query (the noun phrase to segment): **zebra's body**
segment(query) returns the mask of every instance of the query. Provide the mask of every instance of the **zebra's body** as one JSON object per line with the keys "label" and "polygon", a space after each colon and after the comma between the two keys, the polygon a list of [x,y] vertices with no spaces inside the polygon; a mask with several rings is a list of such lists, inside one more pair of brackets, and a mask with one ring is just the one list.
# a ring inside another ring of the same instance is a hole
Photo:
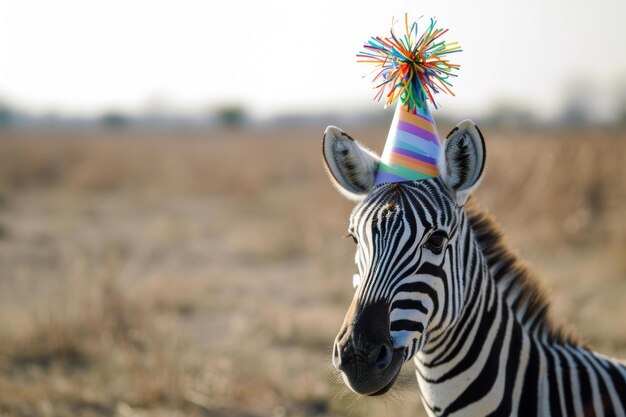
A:
{"label": "zebra's body", "polygon": [[500,233],[488,216],[476,208],[464,209],[467,196],[482,174],[481,152],[470,153],[471,147],[484,146],[479,131],[467,123],[448,145],[447,167],[442,167],[443,176],[419,181],[367,186],[371,172],[359,173],[376,165],[367,152],[359,153],[356,142],[336,136],[335,148],[325,156],[333,178],[347,193],[363,195],[352,214],[349,231],[357,243],[356,261],[358,272],[355,295],[335,345],[333,360],[348,385],[357,392],[369,395],[381,395],[392,386],[403,363],[413,357],[424,407],[431,416],[626,416],[626,368],[620,362],[592,352],[550,323],[547,314],[547,302],[537,283],[528,271],[503,244]]}

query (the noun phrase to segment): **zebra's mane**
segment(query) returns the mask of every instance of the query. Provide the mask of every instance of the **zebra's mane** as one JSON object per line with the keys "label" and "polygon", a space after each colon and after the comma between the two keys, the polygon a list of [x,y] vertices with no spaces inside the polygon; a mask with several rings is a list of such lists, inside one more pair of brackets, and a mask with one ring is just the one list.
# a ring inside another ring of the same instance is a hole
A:
{"label": "zebra's mane", "polygon": [[505,240],[502,230],[490,214],[477,203],[474,198],[470,198],[465,207],[470,226],[486,261],[492,277],[501,291],[506,301],[510,305],[518,320],[527,331],[540,337],[545,335],[551,342],[580,345],[578,337],[570,330],[555,324],[549,314],[550,305],[546,291],[536,275],[520,257],[509,246]]}

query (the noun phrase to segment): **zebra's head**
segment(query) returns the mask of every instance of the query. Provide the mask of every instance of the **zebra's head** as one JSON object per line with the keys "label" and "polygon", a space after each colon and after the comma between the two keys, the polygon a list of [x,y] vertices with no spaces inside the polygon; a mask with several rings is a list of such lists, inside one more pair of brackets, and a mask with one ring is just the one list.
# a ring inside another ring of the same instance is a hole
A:
{"label": "zebra's head", "polygon": [[440,176],[426,180],[374,185],[379,158],[338,128],[328,127],[324,135],[323,148],[324,159],[333,182],[344,195],[358,202],[351,215],[348,232],[356,243],[356,273],[353,278],[355,294],[334,344],[333,365],[342,372],[345,383],[355,392],[366,395],[379,395],[388,391],[395,381],[403,364],[454,324],[463,306],[467,287],[463,274],[463,259],[456,256],[463,252],[461,230],[465,224],[464,203],[481,178],[485,160],[484,142],[480,132],[473,122],[465,120],[451,131],[443,145],[439,165]]}

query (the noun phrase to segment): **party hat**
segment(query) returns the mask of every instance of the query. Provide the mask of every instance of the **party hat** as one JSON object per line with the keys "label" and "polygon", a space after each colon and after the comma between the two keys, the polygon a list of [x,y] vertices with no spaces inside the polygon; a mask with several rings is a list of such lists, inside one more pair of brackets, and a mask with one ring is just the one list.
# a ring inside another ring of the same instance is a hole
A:
{"label": "party hat", "polygon": [[418,36],[418,21],[409,26],[407,14],[405,16],[406,34],[398,38],[392,26],[390,37],[373,37],[362,47],[366,50],[358,53],[359,62],[374,63],[377,69],[374,81],[378,90],[375,99],[379,100],[386,95],[386,106],[392,104],[398,99],[397,106],[377,172],[375,184],[426,179],[438,176],[437,161],[441,147],[435,123],[428,107],[427,100],[438,108],[433,96],[441,91],[452,94],[450,78],[457,76],[452,72],[459,69],[459,65],[451,64],[446,58],[448,54],[460,52],[461,48],[456,42],[447,43],[439,38],[448,31],[436,27],[436,20],[432,19],[425,32]]}

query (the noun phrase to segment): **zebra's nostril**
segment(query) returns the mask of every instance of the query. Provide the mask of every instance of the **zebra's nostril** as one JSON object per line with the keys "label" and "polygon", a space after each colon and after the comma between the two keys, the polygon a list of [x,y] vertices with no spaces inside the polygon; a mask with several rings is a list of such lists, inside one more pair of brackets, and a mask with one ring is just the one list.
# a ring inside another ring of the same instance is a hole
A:
{"label": "zebra's nostril", "polygon": [[373,365],[382,370],[388,367],[392,360],[392,351],[391,347],[386,344],[382,344],[379,348],[374,360]]}

